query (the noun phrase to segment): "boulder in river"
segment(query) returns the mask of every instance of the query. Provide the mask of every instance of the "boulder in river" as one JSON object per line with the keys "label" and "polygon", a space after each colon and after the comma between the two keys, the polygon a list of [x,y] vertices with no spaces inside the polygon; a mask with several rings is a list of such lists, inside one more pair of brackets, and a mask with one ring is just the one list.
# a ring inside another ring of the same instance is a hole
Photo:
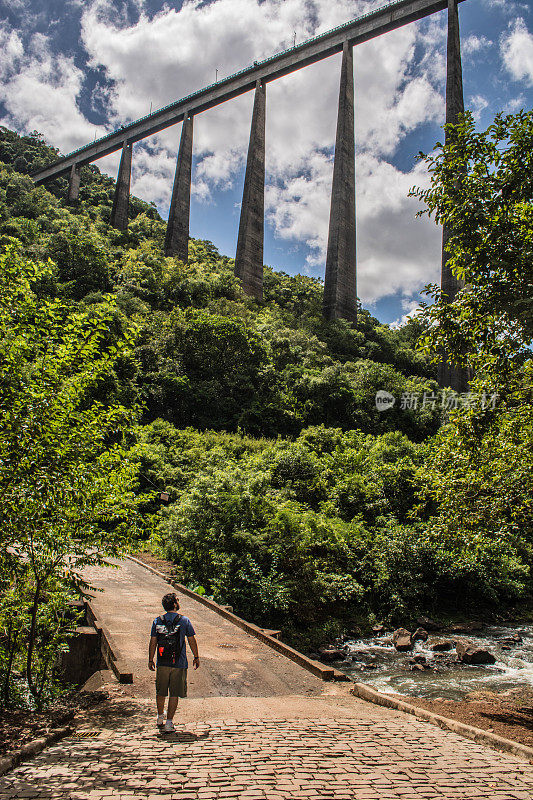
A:
{"label": "boulder in river", "polygon": [[456,642],[456,649],[458,658],[463,664],[477,665],[494,664],[496,660],[495,656],[487,650],[477,646],[467,640],[466,640]]}
{"label": "boulder in river", "polygon": [[381,634],[385,632],[385,626],[381,624],[378,624],[373,626],[372,630],[374,634]]}
{"label": "boulder in river", "polygon": [[502,649],[511,649],[516,646],[522,643],[523,641],[522,637],[518,634],[513,634],[512,636],[504,637],[498,640],[498,644],[502,645]]}
{"label": "boulder in river", "polygon": [[430,637],[426,629],[420,627],[412,634],[411,639],[413,643],[417,641],[425,641]]}
{"label": "boulder in river", "polygon": [[324,648],[319,648],[320,658],[324,663],[328,663],[339,660],[343,660],[345,657],[345,652],[339,648],[329,647],[322,647]]}
{"label": "boulder in river", "polygon": [[418,654],[408,660],[409,665],[410,664],[415,664],[426,665],[427,661],[425,656],[420,654]]}
{"label": "boulder in river", "polygon": [[400,628],[393,632],[392,638],[393,644],[396,650],[401,652],[406,651],[412,650],[414,645],[412,641],[411,634],[409,631],[404,628]]}
{"label": "boulder in river", "polygon": [[449,631],[453,633],[464,633],[469,634],[479,631],[481,631],[484,627],[483,623],[479,621],[473,621],[465,623],[455,624],[449,627]]}
{"label": "boulder in river", "polygon": [[345,658],[345,660],[344,660],[337,665],[339,669],[343,669],[348,668],[352,666],[352,659],[350,658]]}
{"label": "boulder in river", "polygon": [[428,645],[430,650],[433,652],[442,652],[449,651],[453,649],[453,643],[447,640],[441,639],[435,639]]}
{"label": "boulder in river", "polygon": [[416,621],[417,625],[422,628],[428,631],[439,631],[443,627],[439,623],[432,619],[427,617],[419,617]]}

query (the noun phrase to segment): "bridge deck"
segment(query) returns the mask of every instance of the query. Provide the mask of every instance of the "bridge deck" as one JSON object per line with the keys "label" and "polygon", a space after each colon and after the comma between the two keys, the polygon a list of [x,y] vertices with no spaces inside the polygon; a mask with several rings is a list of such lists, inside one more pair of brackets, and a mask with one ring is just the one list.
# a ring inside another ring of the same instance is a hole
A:
{"label": "bridge deck", "polygon": [[[199,670],[189,669],[190,694],[196,698],[208,698],[212,696],[269,697],[297,693],[319,696],[324,690],[324,682],[317,678],[231,623],[199,602],[189,597],[180,597],[181,612],[190,618],[196,631],[202,663]],[[171,586],[135,562],[124,560],[119,569],[93,568],[87,572],[88,579],[104,592],[96,592],[90,603],[98,618],[110,631],[126,664],[131,666],[134,676],[134,684],[129,691],[137,697],[152,698],[154,693],[154,673],[148,670],[148,643],[152,620],[162,612],[161,599],[163,595],[174,590]],[[189,662],[192,666],[192,656],[188,649]]]}
{"label": "bridge deck", "polygon": [[125,140],[134,143],[182,121],[186,113],[195,115],[253,89],[258,81],[269,82],[342,51],[344,42],[357,45],[447,8],[447,0],[398,0],[337,28],[315,37],[291,49],[275,55],[244,69],[237,73],[193,93],[61,158],[49,166],[34,173],[32,177],[37,184],[68,173],[73,165],[84,165],[121,149]]}

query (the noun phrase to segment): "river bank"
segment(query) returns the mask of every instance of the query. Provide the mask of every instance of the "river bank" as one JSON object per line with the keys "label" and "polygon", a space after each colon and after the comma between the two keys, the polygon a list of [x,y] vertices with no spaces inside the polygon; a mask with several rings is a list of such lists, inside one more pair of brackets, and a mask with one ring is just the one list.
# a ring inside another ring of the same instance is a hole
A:
{"label": "river bank", "polygon": [[456,720],[533,748],[533,688],[514,688],[501,693],[486,691],[473,692],[462,700],[430,700],[417,697],[393,694],[394,697],[442,716]]}

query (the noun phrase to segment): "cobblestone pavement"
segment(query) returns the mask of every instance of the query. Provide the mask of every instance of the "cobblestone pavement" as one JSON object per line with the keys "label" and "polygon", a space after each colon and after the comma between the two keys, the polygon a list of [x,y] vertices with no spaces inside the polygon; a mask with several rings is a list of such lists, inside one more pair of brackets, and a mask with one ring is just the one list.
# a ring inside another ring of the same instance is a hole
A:
{"label": "cobblestone pavement", "polygon": [[510,756],[500,754],[431,725],[376,709],[375,720],[370,712],[357,719],[300,719],[230,720],[179,725],[175,734],[164,735],[138,717],[118,731],[102,731],[97,738],[70,737],[33,760],[0,779],[0,798],[48,798],[55,800],[149,800],[164,797],[174,800],[241,800],[297,800],[301,798],[337,800],[490,800],[530,800],[533,796],[533,765]]}

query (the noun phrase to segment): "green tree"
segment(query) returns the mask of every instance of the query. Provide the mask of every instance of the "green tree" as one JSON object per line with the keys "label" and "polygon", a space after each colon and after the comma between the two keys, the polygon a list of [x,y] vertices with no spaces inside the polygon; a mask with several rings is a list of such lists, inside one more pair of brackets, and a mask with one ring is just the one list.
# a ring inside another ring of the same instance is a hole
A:
{"label": "green tree", "polygon": [[427,443],[426,460],[420,474],[422,504],[419,510],[425,514],[427,541],[440,551],[440,562],[454,578],[457,594],[495,602],[523,595],[530,586],[533,537],[533,518],[531,506],[533,421],[531,406],[533,395],[533,361],[531,354],[533,332],[533,112],[497,116],[487,131],[477,132],[472,115],[468,113],[458,125],[450,127],[447,144],[425,158],[431,173],[431,188],[412,192],[427,204],[427,212],[450,229],[449,249],[451,269],[467,285],[452,302],[443,302],[438,288],[431,291],[437,302],[425,310],[427,329],[421,344],[426,353],[446,352],[450,359],[473,370],[471,390],[484,400],[452,414],[435,438]]}
{"label": "green tree", "polygon": [[91,292],[98,291],[105,292],[111,290],[111,282],[107,255],[105,250],[104,243],[94,231],[88,230],[77,221],[73,220],[63,222],[60,230],[54,233],[50,238],[46,250],[46,255],[58,266],[58,279],[62,291],[67,296],[79,299]]}
{"label": "green tree", "polygon": [[90,391],[111,372],[115,360],[132,346],[126,338],[111,347],[103,347],[114,308],[103,304],[89,312],[74,311],[60,302],[39,302],[31,287],[48,270],[45,266],[23,259],[15,242],[0,256],[0,533],[3,556],[0,562],[3,594],[0,616],[6,634],[3,659],[5,698],[8,693],[14,662],[24,657],[25,681],[37,708],[43,707],[53,687],[54,659],[66,633],[64,615],[67,598],[76,587],[84,586],[83,571],[88,564],[103,563],[107,556],[120,554],[134,538],[136,466],[124,451],[122,439],[132,420],[132,413],[121,407],[91,401]]}
{"label": "green tree", "polygon": [[512,600],[524,596],[531,587],[531,565],[533,561],[533,502],[531,492],[533,481],[533,417],[531,401],[512,406],[504,401],[495,414],[482,417],[475,408],[455,415],[426,446],[426,457],[419,475],[422,503],[417,512],[426,518],[425,537],[432,550],[438,553],[455,585],[456,594],[468,602],[483,600],[493,603]]}
{"label": "green tree", "polygon": [[412,190],[427,206],[425,212],[450,230],[449,250],[451,270],[468,286],[451,302],[442,303],[440,290],[433,286],[430,291],[437,302],[426,309],[427,332],[423,340],[424,350],[434,353],[445,352],[457,363],[472,367],[476,374],[497,380],[501,389],[515,368],[531,356],[530,346],[533,334],[533,112],[521,112],[515,115],[498,115],[487,131],[477,132],[472,114],[467,113],[458,125],[450,127],[446,146],[438,145],[434,153],[423,157],[431,174],[431,188]]}
{"label": "green tree", "polygon": [[[146,347],[139,352],[150,381],[143,386],[149,404],[156,414],[165,416],[174,422],[203,428],[214,427],[235,430],[266,382],[264,372],[269,362],[267,349],[258,336],[239,319],[189,309],[184,312],[177,310],[160,326],[153,340],[153,349]],[[148,373],[150,366],[155,368]]]}

